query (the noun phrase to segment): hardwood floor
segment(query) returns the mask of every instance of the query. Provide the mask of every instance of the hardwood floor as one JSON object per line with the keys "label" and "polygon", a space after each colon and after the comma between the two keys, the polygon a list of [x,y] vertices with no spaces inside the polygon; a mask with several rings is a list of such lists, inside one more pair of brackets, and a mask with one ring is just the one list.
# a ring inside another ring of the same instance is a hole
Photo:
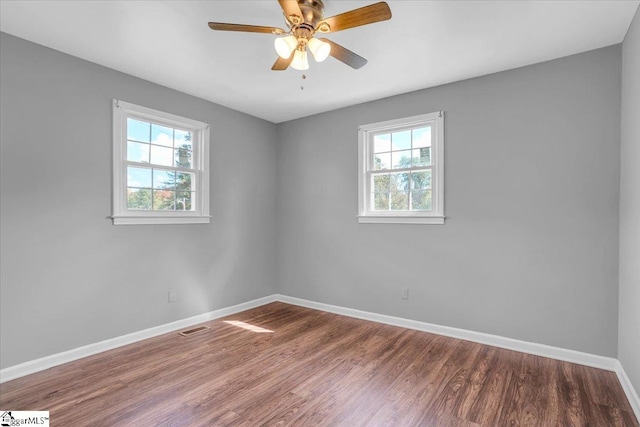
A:
{"label": "hardwood floor", "polygon": [[[271,425],[344,426],[639,426],[615,373],[441,336],[365,321],[280,303],[272,304],[206,323],[210,328],[187,337],[171,333],[60,366],[0,385],[0,407],[4,410],[49,410],[52,426],[248,426]],[[250,330],[251,326],[263,328],[273,332]]]}

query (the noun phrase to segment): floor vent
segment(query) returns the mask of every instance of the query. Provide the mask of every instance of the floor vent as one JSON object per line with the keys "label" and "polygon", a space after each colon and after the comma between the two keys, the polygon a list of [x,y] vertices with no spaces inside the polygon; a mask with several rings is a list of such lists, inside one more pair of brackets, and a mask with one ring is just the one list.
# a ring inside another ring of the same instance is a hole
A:
{"label": "floor vent", "polygon": [[205,326],[201,326],[195,328],[179,332],[179,335],[186,336],[190,336],[202,331],[209,329],[209,327]]}

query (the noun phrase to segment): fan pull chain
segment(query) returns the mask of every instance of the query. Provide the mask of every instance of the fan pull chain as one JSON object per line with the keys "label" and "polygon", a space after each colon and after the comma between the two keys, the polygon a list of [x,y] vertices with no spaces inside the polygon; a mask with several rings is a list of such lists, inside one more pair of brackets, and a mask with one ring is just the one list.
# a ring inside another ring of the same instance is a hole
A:
{"label": "fan pull chain", "polygon": [[[302,74],[302,77],[301,77],[303,81],[306,79],[306,75],[304,74]],[[302,83],[301,88],[300,86],[301,91],[304,90],[304,86]]]}

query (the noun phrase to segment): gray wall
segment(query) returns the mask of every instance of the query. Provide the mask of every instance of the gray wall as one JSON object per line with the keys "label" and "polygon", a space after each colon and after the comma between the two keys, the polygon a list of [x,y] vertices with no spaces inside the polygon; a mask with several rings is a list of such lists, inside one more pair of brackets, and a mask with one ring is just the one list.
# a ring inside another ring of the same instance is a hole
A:
{"label": "gray wall", "polygon": [[[278,284],[280,293],[307,299],[614,357],[617,352],[619,164],[620,160],[620,49],[618,45],[540,64],[385,99],[278,125]],[[445,226],[365,224],[357,223],[357,125],[445,109],[445,209],[447,217]],[[410,287],[410,299],[401,301],[401,287]]]}
{"label": "gray wall", "polygon": [[[0,67],[1,107],[1,275],[0,356],[2,368],[29,360],[275,293],[275,246],[276,181],[275,168],[276,156],[274,124],[6,35],[2,33]],[[113,226],[106,217],[110,214],[111,174],[111,98],[122,100],[211,123],[211,189],[212,223],[207,225],[167,226]],[[170,305],[167,301],[168,290],[178,291],[179,301]]]}
{"label": "gray wall", "polygon": [[[1,368],[277,292],[313,300],[610,356],[617,353],[618,289],[621,47],[614,46],[536,65],[386,99],[277,125],[2,34],[0,51],[1,125]],[[114,226],[109,222],[111,181],[110,161],[112,97],[212,123],[212,224],[185,226]],[[446,225],[440,226],[357,224],[357,125],[435,111],[446,110]],[[637,170],[623,167],[623,234],[626,206],[638,200]],[[621,341],[636,330],[638,305],[621,313]],[[625,75],[634,75],[628,51],[637,51],[637,21],[634,39],[630,35],[625,45]],[[626,370],[637,357],[619,343]],[[623,266],[635,266],[637,247],[620,259]],[[628,121],[627,151],[638,131]],[[631,109],[625,104],[624,116],[638,115],[637,96]],[[178,291],[180,302],[167,304],[168,290]],[[400,300],[400,288],[410,287],[410,300]],[[628,216],[637,219],[637,205]]]}
{"label": "gray wall", "polygon": [[624,41],[622,51],[622,109],[620,195],[620,276],[619,331],[618,356],[636,391],[640,393],[640,9],[636,14]]}

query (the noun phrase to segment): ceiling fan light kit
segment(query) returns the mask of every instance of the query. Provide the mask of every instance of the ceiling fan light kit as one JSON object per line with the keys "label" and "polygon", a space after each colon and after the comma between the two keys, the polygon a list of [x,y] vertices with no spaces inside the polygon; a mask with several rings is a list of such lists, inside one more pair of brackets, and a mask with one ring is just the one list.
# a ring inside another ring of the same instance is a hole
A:
{"label": "ceiling fan light kit", "polygon": [[316,38],[311,38],[307,44],[309,49],[317,62],[322,62],[330,55],[331,47],[329,44],[322,41]]}
{"label": "ceiling fan light kit", "polygon": [[275,49],[277,53],[280,57],[284,59],[288,59],[293,51],[298,47],[298,41],[296,37],[292,35],[288,35],[288,36],[274,39],[274,43]]}
{"label": "ceiling fan light kit", "polygon": [[323,62],[329,55],[355,69],[361,68],[368,61],[338,44],[327,39],[319,39],[313,36],[317,33],[330,33],[386,20],[391,19],[391,12],[386,2],[377,3],[324,19],[324,5],[322,0],[278,0],[283,12],[289,31],[275,27],[209,22],[209,27],[214,30],[268,33],[276,35],[288,35],[275,39],[274,46],[279,57],[273,65],[272,70],[282,71],[290,66],[297,70],[307,70],[309,66],[307,48],[312,54],[316,62]]}
{"label": "ceiling fan light kit", "polygon": [[302,71],[309,69],[309,63],[307,58],[307,54],[306,50],[296,50],[290,65],[294,69]]}

